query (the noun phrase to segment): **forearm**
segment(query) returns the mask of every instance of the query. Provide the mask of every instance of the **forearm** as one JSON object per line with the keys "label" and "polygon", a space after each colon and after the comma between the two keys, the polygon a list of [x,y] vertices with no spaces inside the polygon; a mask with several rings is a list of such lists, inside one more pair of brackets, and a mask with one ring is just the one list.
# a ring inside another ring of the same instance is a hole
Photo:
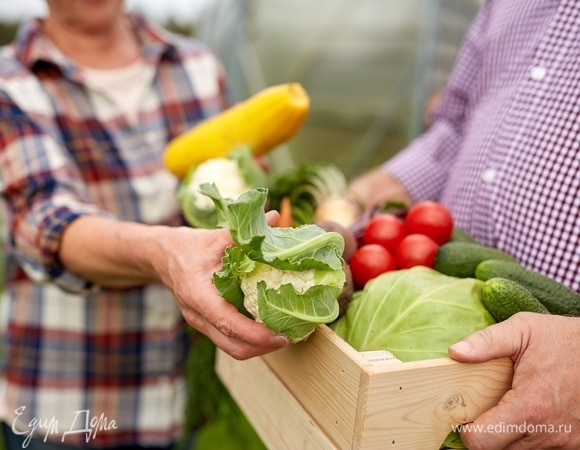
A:
{"label": "forearm", "polygon": [[[102,286],[124,288],[157,281],[161,282],[173,293],[178,307],[187,323],[210,338],[217,346],[236,358],[243,359],[267,353],[289,343],[287,338],[275,335],[263,325],[239,313],[233,305],[220,297],[213,283],[212,274],[222,268],[221,260],[226,247],[233,244],[230,233],[227,229],[210,230],[185,227],[152,226],[135,223],[121,222],[97,216],[82,216],[69,224],[62,235],[59,251],[60,260],[67,270],[87,280]],[[279,218],[276,214],[270,216],[270,224],[275,224]]]}
{"label": "forearm", "polygon": [[469,44],[463,46],[447,86],[441,98],[441,103],[427,131],[415,139],[405,148],[384,164],[354,179],[350,185],[350,191],[362,200],[368,208],[388,200],[402,200],[408,204],[427,199],[438,200],[447,182],[449,173],[463,144],[463,132],[468,104],[470,100],[473,83],[481,71],[480,28],[485,21],[485,17],[481,17],[474,24],[466,39]]}
{"label": "forearm", "polygon": [[159,250],[159,242],[156,236],[162,232],[164,227],[157,227],[128,222],[121,222],[98,216],[83,216],[70,223],[63,233],[59,249],[59,255],[60,261],[67,270],[93,283],[110,287],[131,287],[152,282],[159,281],[159,275],[154,268],[154,258],[163,258],[163,254]]}

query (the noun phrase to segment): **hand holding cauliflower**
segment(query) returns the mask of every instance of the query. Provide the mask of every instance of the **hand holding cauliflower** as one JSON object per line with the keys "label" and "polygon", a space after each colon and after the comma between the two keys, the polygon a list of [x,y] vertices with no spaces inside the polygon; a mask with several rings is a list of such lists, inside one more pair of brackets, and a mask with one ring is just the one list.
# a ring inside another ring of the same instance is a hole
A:
{"label": "hand holding cauliflower", "polygon": [[214,274],[214,282],[221,295],[242,311],[246,312],[276,333],[283,333],[294,343],[306,338],[313,332],[317,325],[334,321],[339,315],[338,298],[345,283],[345,264],[341,255],[344,249],[344,239],[340,233],[327,231],[315,225],[305,225],[295,228],[274,228],[267,225],[264,208],[267,197],[267,189],[259,187],[248,191],[235,200],[223,198],[214,184],[202,184],[199,191],[211,198],[216,205],[219,227],[229,228],[236,246],[228,247],[222,260],[223,270]]}

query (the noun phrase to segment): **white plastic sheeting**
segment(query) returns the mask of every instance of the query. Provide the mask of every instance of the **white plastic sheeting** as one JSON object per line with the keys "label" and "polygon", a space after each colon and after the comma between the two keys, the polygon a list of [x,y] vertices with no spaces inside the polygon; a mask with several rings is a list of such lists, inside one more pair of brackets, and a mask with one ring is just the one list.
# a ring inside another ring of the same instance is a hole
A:
{"label": "white plastic sheeting", "polygon": [[443,87],[464,33],[479,7],[479,0],[212,0],[203,10],[196,25],[197,34],[212,46],[220,56],[228,72],[235,97],[240,100],[269,85],[292,81],[301,82],[310,94],[312,101],[311,111],[305,125],[285,149],[272,153],[283,166],[302,159],[334,161],[348,176],[352,176],[389,157],[420,132],[423,127],[423,112],[426,100],[434,90]]}

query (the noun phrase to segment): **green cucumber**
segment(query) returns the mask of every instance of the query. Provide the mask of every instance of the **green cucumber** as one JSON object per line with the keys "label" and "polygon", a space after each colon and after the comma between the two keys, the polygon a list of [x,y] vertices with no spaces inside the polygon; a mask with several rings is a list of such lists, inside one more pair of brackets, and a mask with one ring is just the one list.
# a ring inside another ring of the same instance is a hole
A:
{"label": "green cucumber", "polygon": [[434,261],[434,269],[444,274],[461,278],[475,277],[475,271],[478,264],[487,259],[503,259],[511,261],[516,261],[513,257],[507,253],[500,250],[485,246],[481,244],[470,242],[448,242],[440,246],[436,254]]}
{"label": "green cucumber", "polygon": [[526,311],[538,313],[549,314],[548,309],[529,291],[524,287],[513,281],[505,278],[495,277],[484,282],[481,291],[481,301],[496,321],[500,322],[507,319],[518,312]]}
{"label": "green cucumber", "polygon": [[580,295],[568,287],[561,284],[551,278],[524,267],[517,263],[507,261],[490,259],[482,262],[477,266],[475,273],[475,277],[483,281],[496,277],[503,277],[518,283],[532,293],[552,314],[580,316]]}
{"label": "green cucumber", "polygon": [[455,227],[452,232],[449,242],[466,242],[477,243],[477,240],[471,235],[462,229]]}

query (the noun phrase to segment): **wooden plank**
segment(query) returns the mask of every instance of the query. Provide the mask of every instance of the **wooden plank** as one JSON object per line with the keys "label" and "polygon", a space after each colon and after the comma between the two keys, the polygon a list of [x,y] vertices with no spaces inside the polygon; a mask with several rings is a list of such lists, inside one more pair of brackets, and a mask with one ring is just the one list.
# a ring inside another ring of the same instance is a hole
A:
{"label": "wooden plank", "polygon": [[393,365],[375,370],[371,368],[365,373],[355,430],[358,431],[352,448],[367,449],[383,449],[387,446],[392,449],[403,449],[416,448],[437,450],[453,426],[472,421],[483,412],[493,407],[510,387],[513,374],[513,363],[507,358],[476,364],[459,363],[448,358],[404,363]]}
{"label": "wooden plank", "polygon": [[311,450],[337,450],[336,446],[318,426],[316,422],[288,390],[280,380],[270,369],[262,358],[255,358],[245,361],[238,361],[218,349],[216,357],[216,371],[227,388],[267,447],[271,449],[282,450],[294,450],[298,449]]}
{"label": "wooden plank", "polygon": [[339,448],[350,448],[352,444],[356,417],[359,388],[361,377],[361,366],[369,363],[356,351],[326,326],[320,326],[306,341],[292,345],[263,357],[272,370],[296,398],[313,417],[324,431],[335,441]]}

